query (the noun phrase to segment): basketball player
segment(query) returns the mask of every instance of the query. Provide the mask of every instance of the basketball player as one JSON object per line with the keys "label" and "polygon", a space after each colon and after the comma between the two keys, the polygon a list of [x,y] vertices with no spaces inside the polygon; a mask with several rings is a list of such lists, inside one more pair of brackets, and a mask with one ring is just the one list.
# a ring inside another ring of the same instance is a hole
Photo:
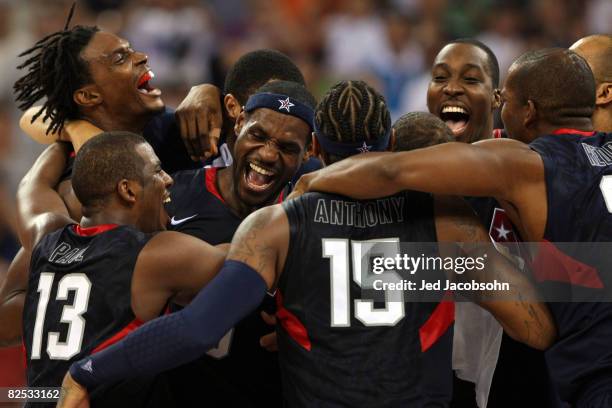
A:
{"label": "basketball player", "polygon": [[493,112],[501,106],[499,88],[499,67],[496,56],[486,45],[479,41],[467,38],[452,41],[445,45],[437,55],[432,66],[431,77],[427,93],[427,105],[430,112],[443,120],[452,131],[456,141],[470,143],[493,136]]}
{"label": "basketball player", "polygon": [[595,107],[592,118],[594,129],[603,132],[612,132],[612,35],[608,34],[598,34],[581,38],[569,48],[582,56],[588,63],[594,75],[596,84]]}
{"label": "basketball player", "polygon": [[[285,81],[272,81],[257,90],[244,105],[244,111],[238,115],[234,130],[237,136],[234,146],[234,159],[230,168],[205,168],[179,172],[174,175],[175,182],[171,189],[172,201],[166,208],[171,218],[169,228],[192,235],[212,244],[229,243],[242,220],[256,209],[282,201],[287,184],[301,164],[310,135],[315,99],[301,84]],[[172,376],[177,394],[186,405],[199,394],[199,384],[206,383],[218,391],[206,396],[207,403],[217,406],[282,406],[280,376],[276,353],[270,353],[261,347],[259,339],[273,331],[262,317],[262,312],[274,314],[274,302],[272,296],[266,296],[263,303],[224,336],[218,347],[196,362],[173,371]]]}
{"label": "basketball player", "polygon": [[[595,105],[595,84],[592,72],[584,59],[570,50],[549,49],[526,53],[517,59],[510,68],[502,93],[502,119],[510,137],[532,143],[528,145],[512,140],[483,141],[471,146],[452,143],[411,152],[404,152],[391,156],[386,155],[352,158],[312,175],[305,175],[297,188],[301,191],[320,190],[365,199],[397,192],[407,188],[432,192],[496,197],[526,240],[534,242],[607,242],[612,240],[608,176],[612,171],[606,144],[612,139],[610,134],[593,132],[591,118]],[[560,340],[546,352],[547,365],[556,390],[562,400],[579,407],[596,406],[610,406],[612,387],[609,382],[612,357],[612,347],[609,341],[612,324],[612,305],[606,302],[586,303],[549,303],[560,334]],[[584,290],[585,281],[574,281],[577,270],[595,271],[597,279],[603,279],[603,289],[610,287],[609,277],[603,273],[609,266],[604,259],[592,259],[594,255],[576,251],[566,255],[579,263],[571,262],[572,267],[557,269],[563,276],[543,276],[548,270],[535,272],[541,287],[560,285],[575,293]],[[597,300],[601,295],[596,291],[592,298]]]}
{"label": "basketball player", "polygon": [[[355,272],[355,283],[351,283],[348,266],[349,239],[353,239],[352,251],[368,251],[368,239],[396,243],[409,241],[462,240],[473,242],[488,238],[466,205],[449,198],[434,198],[426,194],[407,192],[383,200],[361,203],[336,196],[313,194],[257,211],[243,222],[234,237],[228,258],[220,275],[186,309],[170,317],[159,319],[100,358],[89,359],[74,366],[71,372],[83,383],[91,387],[115,376],[123,376],[135,371],[154,372],[167,365],[197,357],[207,343],[222,335],[226,326],[259,303],[267,290],[277,290],[279,329],[279,347],[283,377],[284,397],[288,406],[406,406],[447,405],[450,399],[450,343],[452,335],[452,303],[406,303],[400,298],[387,299],[386,308],[373,308],[373,302],[356,299],[353,318],[350,297],[361,298],[361,274]],[[390,137],[390,117],[383,98],[363,82],[345,80],[329,91],[317,108],[312,150],[325,164],[367,150],[386,150]],[[524,303],[517,309],[508,302],[485,304],[514,335],[539,347],[546,347],[555,335],[545,307],[537,303]],[[123,365],[115,359],[136,344],[145,347],[144,338],[155,339],[156,357],[130,358]],[[501,273],[525,290],[524,294],[534,300],[530,287],[502,258],[491,253]],[[229,295],[235,308],[222,316],[203,312],[213,308]],[[181,353],[168,351],[171,325]],[[59,406],[76,406],[68,394]],[[535,330],[528,340],[525,336],[527,326]],[[83,364],[97,368],[83,373]],[[373,205],[386,210],[368,211]],[[355,259],[369,258],[365,252]],[[338,212],[338,207],[352,209]]]}
{"label": "basketball player", "polygon": [[[53,188],[64,168],[68,150],[65,146],[53,145],[40,157],[21,183],[18,193],[20,236],[25,248],[32,251],[30,280],[23,317],[29,387],[56,387],[61,383],[61,378],[71,361],[101,350],[117,341],[143,322],[160,315],[170,300],[186,302],[219,270],[226,252],[187,235],[169,231],[151,234],[164,229],[167,218],[162,201],[169,199],[168,189],[173,181],[161,168],[159,160],[142,137],[129,132],[111,132],[101,134],[84,145],[75,161],[73,179],[74,190],[83,207],[83,217],[78,225],[70,218],[61,199]],[[139,406],[164,406],[168,401],[145,399],[155,389],[138,389],[133,385],[102,390],[96,403],[100,406],[135,404]]]}

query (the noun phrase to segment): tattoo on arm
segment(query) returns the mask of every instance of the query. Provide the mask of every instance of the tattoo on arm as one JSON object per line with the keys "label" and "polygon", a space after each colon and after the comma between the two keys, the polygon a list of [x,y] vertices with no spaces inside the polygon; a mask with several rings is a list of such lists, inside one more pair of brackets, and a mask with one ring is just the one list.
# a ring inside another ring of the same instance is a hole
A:
{"label": "tattoo on arm", "polygon": [[269,267],[271,262],[275,262],[274,249],[267,242],[261,242],[260,235],[270,223],[270,218],[264,213],[258,214],[245,220],[236,233],[233,240],[228,257],[228,259],[234,259],[249,264],[257,270],[262,271]]}

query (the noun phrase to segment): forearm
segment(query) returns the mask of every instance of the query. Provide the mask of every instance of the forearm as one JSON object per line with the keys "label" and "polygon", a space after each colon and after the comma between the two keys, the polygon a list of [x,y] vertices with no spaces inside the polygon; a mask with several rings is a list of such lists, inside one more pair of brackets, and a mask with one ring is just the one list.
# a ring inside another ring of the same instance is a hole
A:
{"label": "forearm", "polygon": [[20,292],[14,293],[0,301],[0,347],[6,347],[18,345],[21,341],[22,331],[22,317],[25,300],[25,292]]}
{"label": "forearm", "polygon": [[302,186],[297,186],[305,191],[319,191],[344,195],[359,199],[368,199],[391,195],[404,190],[414,190],[432,193],[466,196],[497,196],[505,184],[505,174],[498,169],[502,163],[499,158],[489,147],[472,146],[461,143],[448,143],[407,152],[391,153],[371,153],[354,156],[340,161],[306,177]]}
{"label": "forearm", "polygon": [[17,194],[18,232],[22,245],[30,251],[44,229],[56,227],[50,224],[60,224],[63,219],[69,220],[69,216],[64,202],[55,189],[58,183],[66,163],[68,152],[67,145],[55,144],[47,148],[41,155],[20,183]]}
{"label": "forearm", "polygon": [[[215,346],[225,333],[252,310],[260,304],[266,290],[266,285],[258,273],[248,267],[247,271],[236,262],[226,262],[218,276],[210,282],[186,308],[179,312],[153,320],[127,336],[124,340],[86,359],[72,365],[70,372],[76,381],[90,389],[102,384],[138,376],[153,375],[193,360]],[[90,359],[93,370],[88,370]]]}
{"label": "forearm", "polygon": [[19,122],[19,125],[23,132],[28,136],[39,143],[44,144],[50,144],[59,140],[59,135],[57,132],[53,132],[46,133],[50,122],[43,122],[43,119],[45,112],[42,112],[34,121],[33,119],[35,115],[37,115],[41,108],[41,106],[33,106],[24,112]]}

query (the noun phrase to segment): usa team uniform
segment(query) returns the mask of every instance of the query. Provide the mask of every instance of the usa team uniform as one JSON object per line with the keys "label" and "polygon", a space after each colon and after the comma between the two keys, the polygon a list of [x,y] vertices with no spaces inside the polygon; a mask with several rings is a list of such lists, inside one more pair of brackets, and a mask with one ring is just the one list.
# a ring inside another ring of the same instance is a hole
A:
{"label": "usa team uniform", "polygon": [[[260,314],[262,310],[274,315],[275,307],[273,296],[267,296],[260,307],[235,326],[220,342],[218,347],[210,351],[199,360],[177,369],[170,374],[170,378],[175,380],[176,398],[187,404],[195,398],[200,399],[202,386],[214,391],[206,394],[204,401],[211,406],[222,406],[227,403],[242,407],[259,406],[273,407],[281,405],[281,389],[277,353],[267,351],[258,343],[261,337],[274,331],[274,327],[266,324]],[[218,191],[216,182],[217,168],[201,168],[196,170],[183,171],[173,175],[174,184],[170,190],[172,200],[166,207],[171,219],[170,229],[194,236],[213,245],[230,242],[242,219],[233,213],[227,205]]]}
{"label": "usa team uniform", "polygon": [[[24,341],[27,357],[27,383],[29,387],[59,387],[72,362],[99,351],[118,341],[141,324],[131,309],[131,285],[134,268],[138,255],[151,236],[128,226],[107,225],[85,228],[72,224],[45,236],[32,252],[30,278],[23,316]],[[92,395],[92,407],[120,406],[145,407],[162,407],[172,403],[165,394],[163,384],[151,378],[103,387]],[[32,405],[54,407],[55,403],[39,404]]]}
{"label": "usa team uniform", "polygon": [[[570,294],[567,302],[552,302],[548,304],[556,322],[559,336],[558,340],[546,353],[546,358],[552,380],[563,400],[579,407],[611,406],[612,398],[612,305],[608,300],[611,282],[612,260],[609,253],[601,253],[601,247],[594,246],[591,251],[584,245],[572,247],[563,245],[563,254],[554,243],[573,242],[612,242],[612,134],[606,133],[585,132],[569,129],[560,129],[553,134],[541,137],[530,144],[531,148],[540,154],[544,161],[548,208],[547,221],[542,248],[544,254],[535,259],[533,268],[536,280],[544,294],[564,292]],[[552,265],[541,260],[547,258],[556,262]],[[570,302],[576,298],[588,302]]]}
{"label": "usa team uniform", "polygon": [[397,243],[410,241],[435,242],[436,236],[431,195],[419,193],[407,193],[368,202],[360,202],[333,195],[310,193],[282,204],[289,218],[290,232],[289,252],[277,289],[278,313],[278,338],[284,396],[287,406],[296,407],[405,407],[448,406],[452,391],[451,352],[454,311],[453,302],[404,302],[397,298],[389,302],[375,302],[363,299],[355,260],[365,255],[368,240],[390,240]]}

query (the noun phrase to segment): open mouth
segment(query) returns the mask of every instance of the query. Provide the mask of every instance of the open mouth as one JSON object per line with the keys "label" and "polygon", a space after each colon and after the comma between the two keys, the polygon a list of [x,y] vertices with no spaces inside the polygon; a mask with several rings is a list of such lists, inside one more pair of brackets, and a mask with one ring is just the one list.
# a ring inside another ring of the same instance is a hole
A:
{"label": "open mouth", "polygon": [[470,117],[469,112],[465,108],[458,106],[452,106],[448,105],[443,107],[440,114],[440,117],[446,124],[451,130],[455,136],[462,134],[465,130],[469,121]]}
{"label": "open mouth", "polygon": [[164,195],[162,200],[163,204],[166,204],[171,202],[170,192],[166,192]]}
{"label": "open mouth", "polygon": [[142,75],[139,79],[137,83],[137,91],[145,95],[159,97],[157,96],[161,96],[161,90],[152,86],[151,86],[150,82],[155,76],[153,72],[149,70]]}
{"label": "open mouth", "polygon": [[246,183],[249,188],[255,191],[264,191],[270,187],[276,179],[275,174],[272,170],[266,168],[251,162],[248,162],[246,167],[245,178]]}

